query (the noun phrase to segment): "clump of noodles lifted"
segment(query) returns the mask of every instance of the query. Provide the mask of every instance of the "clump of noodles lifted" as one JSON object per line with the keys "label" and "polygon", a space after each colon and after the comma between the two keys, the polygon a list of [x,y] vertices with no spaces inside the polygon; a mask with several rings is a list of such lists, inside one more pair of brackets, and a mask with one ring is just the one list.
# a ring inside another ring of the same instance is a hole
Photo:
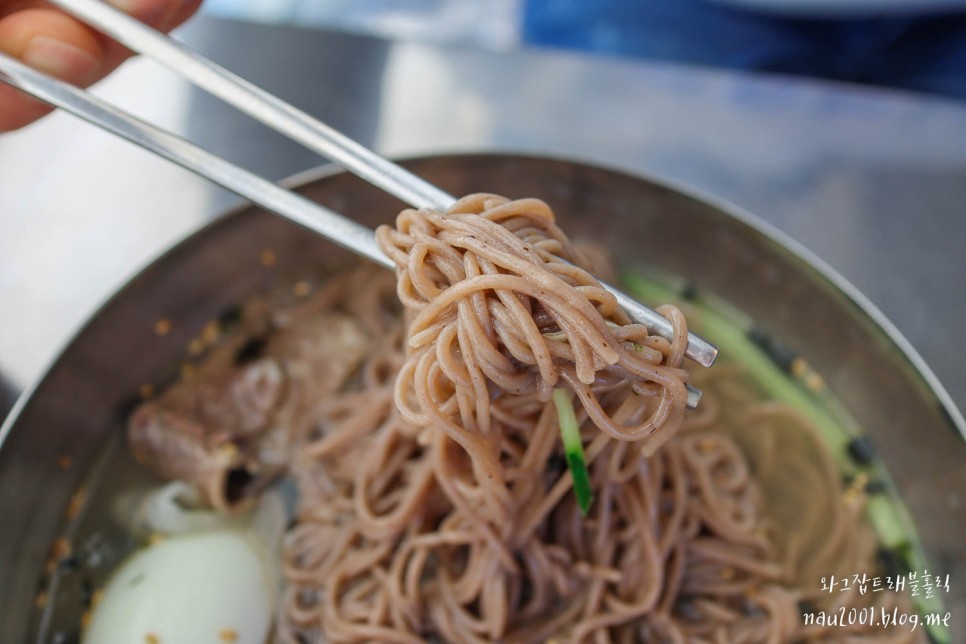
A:
{"label": "clump of noodles lifted", "polygon": [[[680,433],[686,400],[685,373],[681,368],[687,330],[682,314],[672,306],[659,309],[675,329],[673,342],[655,337],[630,322],[589,271],[581,253],[557,227],[550,209],[541,202],[472,194],[446,213],[408,210],[399,215],[396,228],[378,230],[379,244],[398,265],[397,292],[406,316],[395,310],[391,277],[365,268],[328,282],[326,301],[358,317],[372,343],[355,381],[319,402],[313,430],[301,438],[291,468],[300,489],[299,516],[285,547],[286,586],[279,626],[284,641],[368,641],[417,643],[435,639],[452,642],[635,641],[781,641],[814,633],[803,631],[797,602],[809,594],[794,590],[762,510],[762,495],[735,438],[714,428],[720,410],[712,394]],[[564,459],[552,390],[563,387],[574,401],[595,500],[587,517],[581,516]],[[848,534],[856,517],[837,513],[836,533]],[[844,564],[869,561],[865,550]],[[833,468],[828,489],[840,485]]]}
{"label": "clump of noodles lifted", "polygon": [[[682,314],[671,306],[663,309],[675,328],[674,343],[649,334],[645,326],[632,324],[613,298],[592,275],[579,266],[580,255],[555,223],[548,205],[535,199],[512,201],[490,195],[474,195],[460,200],[445,214],[427,210],[407,210],[398,217],[395,229],[383,227],[376,233],[381,248],[395,261],[399,271],[397,293],[410,316],[406,360],[396,381],[396,404],[404,419],[428,430],[441,431],[463,449],[473,466],[484,499],[491,502],[509,501],[506,472],[514,467],[515,437],[529,443],[526,426],[519,437],[503,436],[509,428],[542,413],[559,381],[575,392],[594,425],[616,439],[661,442],[677,429],[686,404],[685,373],[681,368],[687,332]],[[616,419],[602,407],[600,395],[619,391],[624,403]]]}

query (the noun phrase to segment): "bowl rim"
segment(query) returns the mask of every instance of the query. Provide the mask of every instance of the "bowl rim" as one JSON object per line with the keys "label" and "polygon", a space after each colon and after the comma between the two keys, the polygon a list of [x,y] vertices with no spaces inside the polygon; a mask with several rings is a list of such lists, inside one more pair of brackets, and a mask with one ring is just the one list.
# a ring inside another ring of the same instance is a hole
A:
{"label": "bowl rim", "polygon": [[[909,365],[936,399],[946,419],[962,440],[966,443],[966,419],[949,393],[921,355],[883,312],[854,285],[815,253],[786,233],[743,208],[706,190],[666,176],[643,172],[616,165],[584,160],[572,156],[505,150],[448,151],[392,157],[399,164],[451,157],[483,157],[545,160],[593,167],[627,176],[676,193],[712,208],[763,236],[815,272],[816,276],[845,296],[858,311],[867,318]],[[54,368],[95,319],[146,270],[191,241],[197,234],[253,206],[251,202],[241,200],[190,231],[139,265],[122,284],[105,295],[64,339],[40,372],[18,397],[0,427],[0,451],[35,393],[44,385]],[[294,173],[278,183],[285,187],[294,190],[348,171],[333,162]]]}

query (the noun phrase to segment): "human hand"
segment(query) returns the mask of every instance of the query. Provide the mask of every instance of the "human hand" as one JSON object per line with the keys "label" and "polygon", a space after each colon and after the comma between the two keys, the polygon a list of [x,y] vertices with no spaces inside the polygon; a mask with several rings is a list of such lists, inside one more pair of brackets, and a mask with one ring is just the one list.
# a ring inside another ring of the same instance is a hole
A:
{"label": "human hand", "polygon": [[[0,50],[41,71],[76,85],[85,87],[108,75],[133,53],[129,50],[60,10],[41,0],[0,0]],[[167,31],[179,25],[194,13],[202,0],[110,0],[111,4],[156,28]],[[28,124],[51,111],[50,107],[0,82],[0,132],[10,131]]]}

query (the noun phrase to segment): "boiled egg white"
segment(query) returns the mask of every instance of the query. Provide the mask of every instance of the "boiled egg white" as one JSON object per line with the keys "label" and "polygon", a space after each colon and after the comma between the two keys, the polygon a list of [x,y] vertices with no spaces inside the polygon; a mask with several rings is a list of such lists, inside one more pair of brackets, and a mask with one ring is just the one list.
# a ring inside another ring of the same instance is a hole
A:
{"label": "boiled egg white", "polygon": [[100,597],[84,635],[84,644],[217,644],[223,642],[238,644],[264,644],[268,638],[276,596],[274,575],[267,564],[265,548],[251,533],[235,528],[167,537],[132,555],[115,573]]}

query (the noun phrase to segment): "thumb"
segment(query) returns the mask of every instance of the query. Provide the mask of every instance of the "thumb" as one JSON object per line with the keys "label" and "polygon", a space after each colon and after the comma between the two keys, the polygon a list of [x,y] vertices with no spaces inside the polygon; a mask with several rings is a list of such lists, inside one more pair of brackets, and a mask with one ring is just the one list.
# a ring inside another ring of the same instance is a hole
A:
{"label": "thumb", "polygon": [[[4,14],[4,0],[0,0],[0,50],[21,60],[34,68],[78,86],[85,87],[104,77],[131,55],[130,51],[72,17],[38,0],[26,0],[26,9],[23,3],[17,3],[20,9]],[[163,30],[169,30],[187,19],[198,7],[200,0],[111,0],[113,4],[144,22]],[[4,84],[0,84],[0,132],[9,131],[23,126],[50,112],[52,108]]]}
{"label": "thumb", "polygon": [[[100,39],[93,31],[72,18],[55,9],[35,8],[22,10],[0,19],[0,50],[43,72],[78,85],[88,85],[99,77],[104,58],[104,48]],[[0,131],[6,131],[20,127],[49,112],[49,107],[8,86],[0,86]]]}

